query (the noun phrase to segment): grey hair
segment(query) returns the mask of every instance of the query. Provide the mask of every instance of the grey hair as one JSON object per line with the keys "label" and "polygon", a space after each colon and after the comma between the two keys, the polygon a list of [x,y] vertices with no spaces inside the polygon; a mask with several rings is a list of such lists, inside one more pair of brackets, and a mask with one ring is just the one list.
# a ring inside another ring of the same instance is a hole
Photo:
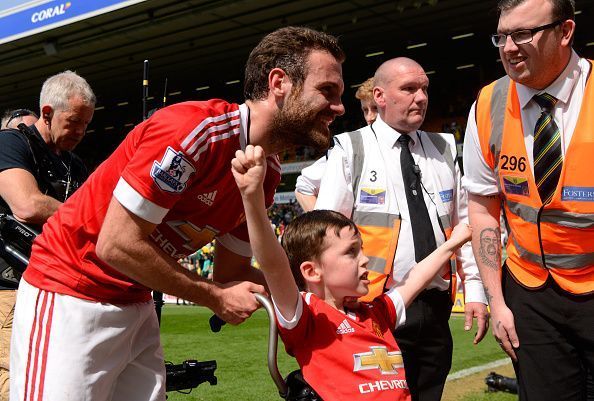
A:
{"label": "grey hair", "polygon": [[42,87],[40,95],[40,112],[43,105],[49,105],[55,110],[68,110],[68,100],[73,97],[78,96],[82,98],[84,104],[94,106],[96,102],[96,97],[87,81],[73,71],[68,70],[47,78]]}

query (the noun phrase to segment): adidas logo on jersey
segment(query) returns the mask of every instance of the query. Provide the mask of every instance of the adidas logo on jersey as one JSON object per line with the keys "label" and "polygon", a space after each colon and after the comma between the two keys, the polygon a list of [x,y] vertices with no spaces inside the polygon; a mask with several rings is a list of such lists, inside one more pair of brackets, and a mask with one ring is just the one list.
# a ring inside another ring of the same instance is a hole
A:
{"label": "adidas logo on jersey", "polygon": [[338,326],[338,328],[336,332],[338,334],[345,334],[352,333],[355,331],[354,329],[349,323],[347,319],[344,319],[342,323]]}
{"label": "adidas logo on jersey", "polygon": [[198,199],[207,205],[210,206],[212,205],[215,199],[217,192],[217,190],[214,191],[209,193],[202,194],[197,196]]}

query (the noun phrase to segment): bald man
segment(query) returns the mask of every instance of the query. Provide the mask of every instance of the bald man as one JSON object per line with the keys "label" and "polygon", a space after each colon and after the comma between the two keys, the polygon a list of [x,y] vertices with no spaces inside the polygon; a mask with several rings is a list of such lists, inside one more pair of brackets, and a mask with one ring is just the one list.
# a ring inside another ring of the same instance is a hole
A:
{"label": "bald man", "polygon": [[[454,225],[461,221],[467,221],[467,197],[460,185],[460,172],[456,163],[456,149],[453,135],[420,131],[428,105],[428,79],[422,67],[412,59],[396,58],[387,61],[378,68],[375,75],[373,92],[379,115],[371,125],[354,132],[337,135],[338,143],[329,154],[326,171],[321,183],[316,209],[332,209],[351,217],[361,229],[366,255],[370,257],[370,278],[377,294],[389,287],[399,285],[405,282],[412,267],[445,241]],[[452,341],[448,323],[452,305],[451,293],[456,290],[451,277],[457,272],[464,282],[465,296],[465,329],[470,331],[475,317],[479,326],[473,342],[477,343],[485,336],[487,319],[486,301],[478,270],[470,246],[466,245],[458,252],[455,264],[444,266],[442,271],[404,312],[397,310],[401,322],[394,334],[402,351],[407,379],[413,400],[440,401],[444,384],[451,365]]]}

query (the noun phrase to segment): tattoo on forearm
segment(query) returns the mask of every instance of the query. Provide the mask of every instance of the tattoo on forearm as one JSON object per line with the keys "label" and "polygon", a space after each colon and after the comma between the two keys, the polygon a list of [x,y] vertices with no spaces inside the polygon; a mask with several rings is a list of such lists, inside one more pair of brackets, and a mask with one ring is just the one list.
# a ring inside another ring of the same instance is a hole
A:
{"label": "tattoo on forearm", "polygon": [[501,265],[501,237],[499,228],[486,228],[480,232],[479,249],[479,255],[483,263],[495,270],[499,270]]}

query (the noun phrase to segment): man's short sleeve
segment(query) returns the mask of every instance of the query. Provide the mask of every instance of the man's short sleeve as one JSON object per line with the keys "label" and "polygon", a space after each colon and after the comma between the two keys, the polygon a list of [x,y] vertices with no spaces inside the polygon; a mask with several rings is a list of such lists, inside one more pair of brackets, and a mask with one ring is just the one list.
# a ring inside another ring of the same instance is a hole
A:
{"label": "man's short sleeve", "polygon": [[297,178],[295,191],[307,195],[312,195],[317,196],[320,186],[322,178],[326,169],[327,156],[322,156],[313,164],[303,169],[300,176]]}
{"label": "man's short sleeve", "polygon": [[208,102],[188,102],[168,107],[157,112],[148,120],[136,127],[130,135],[135,135],[132,148],[126,150],[132,154],[126,166],[123,167],[121,178],[113,194],[123,206],[145,220],[159,224],[171,208],[192,186],[200,176],[205,154],[204,151],[212,141],[212,137],[239,129],[239,111],[236,105],[231,105],[221,101],[220,104]]}
{"label": "man's short sleeve", "polygon": [[476,103],[473,104],[469,113],[464,143],[463,159],[465,174],[462,178],[462,185],[469,193],[473,194],[486,196],[496,194],[500,191],[497,186],[497,179],[493,170],[487,164],[481,150],[476,121],[475,114]]}
{"label": "man's short sleeve", "polygon": [[354,201],[351,173],[349,165],[350,155],[342,146],[335,146],[330,152],[328,158],[325,171],[320,186],[318,197],[315,205],[315,209],[321,209],[334,210],[340,212],[346,216],[351,217]]}
{"label": "man's short sleeve", "polygon": [[313,318],[313,314],[310,303],[313,301],[310,293],[302,294],[299,296],[295,314],[292,318],[282,316],[279,310],[274,305],[277,321],[277,325],[279,329],[279,333],[285,345],[287,351],[290,355],[294,355],[293,349],[297,347],[305,340],[311,323]]}
{"label": "man's short sleeve", "polygon": [[13,168],[20,168],[28,171],[33,175],[35,169],[31,151],[26,139],[23,134],[18,131],[10,129],[0,131],[0,171],[2,171]]}

